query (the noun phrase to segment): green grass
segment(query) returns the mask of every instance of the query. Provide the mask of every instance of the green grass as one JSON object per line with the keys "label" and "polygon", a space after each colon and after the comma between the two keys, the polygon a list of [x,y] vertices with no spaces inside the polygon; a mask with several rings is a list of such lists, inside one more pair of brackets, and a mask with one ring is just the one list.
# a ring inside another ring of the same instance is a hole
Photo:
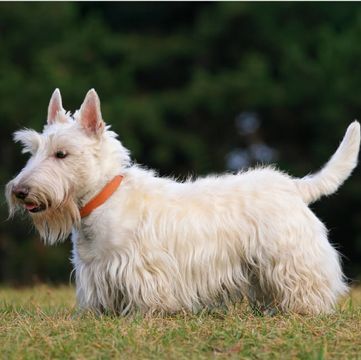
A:
{"label": "green grass", "polygon": [[111,316],[98,317],[91,314],[78,315],[74,306],[74,289],[69,287],[57,287],[38,286],[33,288],[22,289],[0,288],[0,359],[7,359],[160,359],[207,359],[211,358],[260,359],[361,359],[361,289],[354,289],[349,297],[343,301],[335,314],[327,316],[305,317],[295,315],[257,316],[244,303],[226,312],[221,310],[196,315],[184,314],[162,318],[158,317],[152,318],[122,318]]}

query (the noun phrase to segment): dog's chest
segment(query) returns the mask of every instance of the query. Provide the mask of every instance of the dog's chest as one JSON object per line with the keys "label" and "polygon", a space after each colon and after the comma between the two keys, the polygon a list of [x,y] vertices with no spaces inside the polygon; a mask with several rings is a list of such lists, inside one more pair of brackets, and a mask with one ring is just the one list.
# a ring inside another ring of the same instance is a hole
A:
{"label": "dog's chest", "polygon": [[115,219],[112,215],[108,216],[104,214],[95,214],[82,221],[81,227],[73,232],[73,238],[74,247],[78,254],[79,259],[84,262],[88,262],[94,260],[98,260],[102,258],[111,256],[115,253],[121,253],[124,249],[128,247],[129,243],[133,237],[134,229],[126,219],[119,218]]}

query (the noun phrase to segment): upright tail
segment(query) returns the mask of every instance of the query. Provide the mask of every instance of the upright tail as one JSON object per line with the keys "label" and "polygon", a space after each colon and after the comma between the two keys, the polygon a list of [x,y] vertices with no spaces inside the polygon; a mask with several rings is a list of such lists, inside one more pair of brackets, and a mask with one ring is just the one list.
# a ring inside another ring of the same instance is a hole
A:
{"label": "upright tail", "polygon": [[296,185],[300,192],[301,196],[306,203],[311,203],[317,201],[321,196],[333,194],[350,175],[352,171],[357,165],[358,156],[360,144],[360,125],[358,121],[355,121],[350,124],[342,141],[337,150],[331,158],[321,170],[314,174],[308,175],[300,179],[295,179]]}

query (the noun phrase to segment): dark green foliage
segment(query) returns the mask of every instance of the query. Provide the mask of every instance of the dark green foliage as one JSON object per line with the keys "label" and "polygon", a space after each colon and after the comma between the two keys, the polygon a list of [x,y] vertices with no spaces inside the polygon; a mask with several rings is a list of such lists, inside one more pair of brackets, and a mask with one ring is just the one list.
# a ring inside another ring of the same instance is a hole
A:
{"label": "dark green foliage", "polygon": [[[25,164],[18,147],[11,143],[11,132],[24,126],[40,130],[45,120],[49,97],[56,86],[61,89],[65,108],[74,111],[80,104],[87,90],[95,87],[101,98],[104,118],[120,136],[121,140],[137,161],[159,170],[160,174],[184,178],[189,175],[199,175],[227,170],[227,155],[235,149],[249,150],[254,144],[263,143],[276,150],[274,159],[282,169],[296,176],[302,176],[322,165],[334,151],[348,123],[361,114],[361,46],[361,6],[353,3],[192,3],[15,3],[1,3],[0,8],[0,181],[2,186]],[[0,280],[24,282],[37,278],[43,280],[68,280],[68,245],[45,250],[21,218],[13,221],[0,223]],[[361,210],[360,169],[356,171],[338,195],[322,201],[314,209],[331,227],[331,238],[346,256],[345,265],[349,275],[354,276],[360,273],[361,242]],[[259,130],[250,134],[239,134],[235,125],[236,116],[245,112],[256,113],[260,121]],[[6,218],[6,207],[3,200],[0,214],[2,219]],[[255,158],[250,156],[250,164],[254,166]]]}

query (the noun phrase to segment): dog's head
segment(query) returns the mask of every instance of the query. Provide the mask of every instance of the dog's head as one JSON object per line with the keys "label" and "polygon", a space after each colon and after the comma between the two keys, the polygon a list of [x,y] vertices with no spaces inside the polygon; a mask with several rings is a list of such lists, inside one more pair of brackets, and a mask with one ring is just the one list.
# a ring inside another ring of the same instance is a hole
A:
{"label": "dog's head", "polygon": [[116,134],[108,130],[102,118],[99,99],[97,93],[91,89],[86,96],[79,110],[73,116],[63,109],[60,92],[57,88],[50,99],[47,122],[42,133],[27,129],[19,131],[14,134],[14,140],[21,143],[23,147],[23,153],[30,153],[30,158],[26,165],[16,177],[6,185],[6,195],[9,206],[10,215],[19,210],[27,212],[31,217],[42,238],[51,244],[68,236],[73,226],[77,226],[80,220],[79,209],[88,200],[113,176],[120,172],[122,167],[129,164],[129,153],[116,138]]}

